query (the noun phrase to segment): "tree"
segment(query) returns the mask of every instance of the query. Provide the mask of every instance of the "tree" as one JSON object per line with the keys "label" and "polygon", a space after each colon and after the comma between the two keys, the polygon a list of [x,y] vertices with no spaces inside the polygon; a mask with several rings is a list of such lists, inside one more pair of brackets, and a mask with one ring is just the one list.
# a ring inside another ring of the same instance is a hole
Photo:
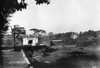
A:
{"label": "tree", "polygon": [[97,39],[98,41],[98,36],[97,31],[89,30],[88,31],[82,32],[79,33],[77,40],[77,45],[79,46],[83,46],[81,47],[86,46],[96,46],[94,45],[98,43]]}
{"label": "tree", "polygon": [[37,5],[38,3],[39,5],[45,3],[47,3],[47,5],[51,3],[50,2],[49,0],[35,0]]}
{"label": "tree", "polygon": [[[26,9],[26,5],[28,5],[23,1],[25,0],[21,0],[21,2],[19,4],[17,0],[0,0],[0,24],[1,22],[0,27],[0,41],[2,41],[3,36],[8,28],[8,20],[9,22],[8,17],[10,17],[10,14],[12,14],[17,11],[24,9]],[[0,46],[1,44],[3,42],[0,42]]]}
{"label": "tree", "polygon": [[22,41],[22,36],[20,35],[26,34],[26,31],[24,27],[20,27],[19,25],[14,25],[14,28],[12,28],[12,33],[14,40],[14,50],[16,45],[16,40],[18,40]]}
{"label": "tree", "polygon": [[42,43],[41,42],[41,37],[43,33],[46,33],[46,31],[41,29],[32,28],[31,30],[30,28],[30,31],[34,31],[34,36],[37,37],[38,37],[38,44]]}
{"label": "tree", "polygon": [[[9,15],[15,13],[15,12],[20,10],[21,11],[23,10],[21,9],[26,9],[27,5],[27,3],[25,3],[25,0],[20,0],[20,2],[17,1],[19,0],[0,0],[0,24],[1,22],[0,29],[0,46],[1,46],[2,41],[1,43],[4,33],[8,30],[8,20],[9,22],[8,17],[12,17]],[[48,0],[35,0],[37,5],[38,3],[39,5],[45,3],[49,4],[51,2]],[[2,47],[0,47],[0,48],[1,48]]]}
{"label": "tree", "polygon": [[33,29],[30,29],[30,31],[33,31],[35,36],[37,36],[39,32],[39,30],[35,28],[31,28]]}
{"label": "tree", "polygon": [[49,32],[48,34],[49,36],[53,35],[53,32]]}
{"label": "tree", "polygon": [[32,29],[29,30],[32,31],[33,31],[35,36],[39,36],[43,34],[44,33],[46,33],[46,31],[41,29],[32,28]]}
{"label": "tree", "polygon": [[[1,47],[2,43],[2,40],[3,36],[8,29],[8,20],[9,22],[8,17],[10,17],[10,14],[12,14],[16,12],[17,11],[24,9],[26,9],[27,4],[26,4],[24,0],[21,0],[21,2],[19,2],[16,0],[0,0],[0,66],[2,65],[3,61],[2,54],[2,50],[1,52],[2,46]],[[3,67],[0,67],[1,68]]]}
{"label": "tree", "polygon": [[[12,17],[11,16],[9,16],[17,11],[22,11],[22,9],[26,9],[27,5],[27,3],[25,3],[25,0],[20,0],[20,2],[17,1],[19,0],[0,0],[0,24],[1,22],[0,27],[0,56],[1,54],[1,50],[2,40],[3,36],[8,29],[8,20],[9,22],[8,17]],[[49,4],[50,2],[47,0],[35,0],[36,2],[36,4],[41,4],[45,3]],[[3,61],[1,59],[1,55],[0,57],[0,61]]]}

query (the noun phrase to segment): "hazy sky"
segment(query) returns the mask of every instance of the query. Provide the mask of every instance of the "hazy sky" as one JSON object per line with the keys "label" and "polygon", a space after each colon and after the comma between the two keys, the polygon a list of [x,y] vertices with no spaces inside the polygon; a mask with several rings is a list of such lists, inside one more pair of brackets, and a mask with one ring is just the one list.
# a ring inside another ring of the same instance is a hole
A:
{"label": "hazy sky", "polygon": [[27,31],[27,33],[31,33],[29,31],[29,29],[33,28],[37,28],[46,30],[48,32],[52,32],[56,33],[65,32],[73,31],[75,32],[91,30],[99,30],[100,28],[100,0],[49,0],[52,2],[48,5],[44,4],[38,5],[36,5],[34,0],[26,0],[29,5],[28,5],[27,9],[20,12],[16,12],[11,19],[10,24],[12,25],[19,24],[21,26],[25,27],[25,28]]}

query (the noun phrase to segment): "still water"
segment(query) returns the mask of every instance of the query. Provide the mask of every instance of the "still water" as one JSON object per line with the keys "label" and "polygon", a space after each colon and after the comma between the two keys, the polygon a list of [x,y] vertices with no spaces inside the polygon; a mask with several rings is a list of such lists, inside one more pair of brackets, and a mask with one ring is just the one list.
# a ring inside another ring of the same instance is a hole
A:
{"label": "still water", "polygon": [[78,54],[74,53],[72,54],[68,57],[66,57],[59,59],[52,63],[47,64],[49,63],[35,63],[31,64],[35,67],[33,68],[100,68],[100,59],[98,54],[96,53],[90,55],[88,54],[84,54],[86,53]]}

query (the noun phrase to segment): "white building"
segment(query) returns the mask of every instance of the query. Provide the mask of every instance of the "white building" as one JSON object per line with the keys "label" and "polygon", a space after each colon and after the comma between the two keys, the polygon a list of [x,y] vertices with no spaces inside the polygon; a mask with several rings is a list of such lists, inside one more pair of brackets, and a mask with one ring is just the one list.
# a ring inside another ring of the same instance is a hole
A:
{"label": "white building", "polygon": [[32,41],[31,45],[34,46],[38,43],[38,37],[32,36],[24,36],[23,39],[23,45],[29,45],[29,41]]}

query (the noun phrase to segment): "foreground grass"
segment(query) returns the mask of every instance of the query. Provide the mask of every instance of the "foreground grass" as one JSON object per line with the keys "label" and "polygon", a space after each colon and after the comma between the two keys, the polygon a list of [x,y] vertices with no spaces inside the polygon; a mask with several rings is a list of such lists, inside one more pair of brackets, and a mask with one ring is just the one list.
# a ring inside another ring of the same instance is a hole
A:
{"label": "foreground grass", "polygon": [[[36,61],[32,62],[32,64],[34,67],[35,68],[93,68],[91,67],[97,65],[100,63],[97,63],[99,59],[96,53],[98,52],[93,48],[87,48],[89,47],[82,49],[78,47],[65,47],[63,46],[57,47],[53,46],[55,47],[50,47],[56,50],[54,51],[49,53],[48,51],[48,55],[43,57],[42,58],[42,62],[40,62]],[[25,65],[22,57],[20,56],[22,56],[20,52],[16,52],[9,50],[5,50],[3,51],[4,55],[3,54],[4,58],[4,65],[5,67],[3,68],[25,68]],[[17,62],[21,61],[20,62],[22,63],[15,63]],[[99,66],[98,68],[100,68]]]}
{"label": "foreground grass", "polygon": [[17,52],[10,49],[6,50],[2,50],[3,54],[3,60],[4,58],[3,63],[3,68],[25,68],[26,64],[26,63],[23,57],[22,56],[21,52]]}
{"label": "foreground grass", "polygon": [[[92,51],[85,49],[83,50],[79,48],[75,47],[73,48],[72,46],[71,48],[65,47],[67,48],[63,47],[59,47],[61,48],[57,48],[59,49],[49,54],[50,55],[45,57],[44,61],[48,61],[52,63],[36,62],[38,61],[33,62],[33,64],[32,65],[36,68],[91,68],[97,63],[98,59],[98,58],[93,51]],[[77,53],[81,53],[82,54],[77,54]]]}
{"label": "foreground grass", "polygon": [[[87,48],[82,49],[77,47],[57,47],[58,50],[57,50],[53,52],[48,54],[50,55],[43,57],[45,59],[42,60],[43,62],[38,62],[36,61],[32,62],[32,65],[36,68],[93,68],[93,66],[97,66],[99,61],[99,59],[95,52],[95,50],[94,52],[91,48],[90,50]],[[49,61],[48,62],[44,62],[45,61]],[[55,46],[54,48],[56,49]]]}

